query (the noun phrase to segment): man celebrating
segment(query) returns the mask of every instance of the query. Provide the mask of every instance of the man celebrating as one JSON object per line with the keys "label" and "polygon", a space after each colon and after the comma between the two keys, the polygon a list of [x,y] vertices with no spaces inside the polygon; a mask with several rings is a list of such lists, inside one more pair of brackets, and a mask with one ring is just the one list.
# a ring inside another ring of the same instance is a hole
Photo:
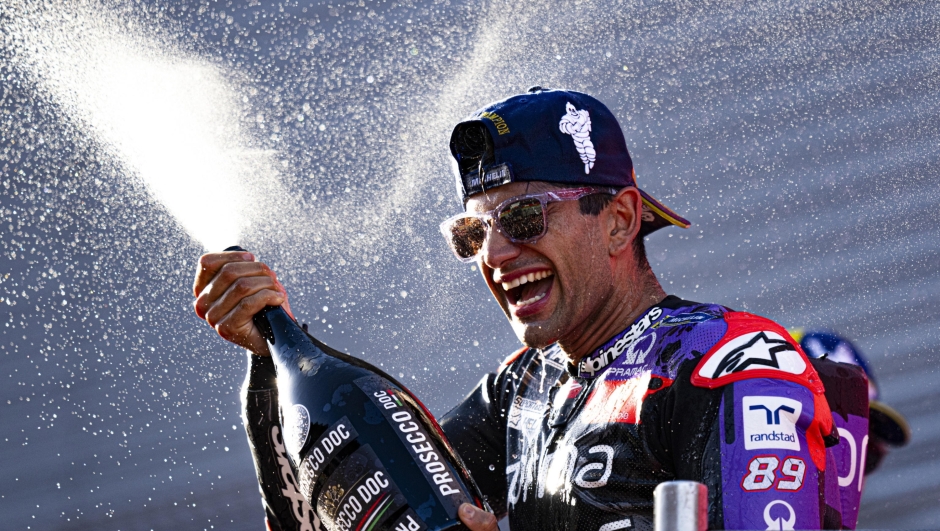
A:
{"label": "man celebrating", "polygon": [[[652,527],[652,493],[657,483],[675,479],[699,480],[709,488],[709,527],[719,529],[801,529],[855,527],[842,519],[839,475],[833,450],[839,439],[821,379],[808,358],[782,326],[759,316],[666,295],[646,259],[643,237],[665,226],[688,227],[688,222],[637,187],[633,165],[617,120],[602,103],[583,93],[538,88],[487,106],[455,126],[450,144],[465,212],[446,220],[440,227],[458,259],[475,264],[525,347],[511,356],[443,420],[441,425],[498,515],[507,514],[513,531],[577,529],[609,531]],[[262,367],[267,348],[250,318],[265,306],[286,303],[286,295],[269,268],[240,253],[218,253],[202,257],[195,284],[196,311],[225,338],[254,351],[254,367]],[[496,530],[495,516],[465,504],[460,517],[472,530]],[[265,493],[273,526],[297,528],[276,510],[278,488]],[[262,491],[268,481],[256,447]]]}

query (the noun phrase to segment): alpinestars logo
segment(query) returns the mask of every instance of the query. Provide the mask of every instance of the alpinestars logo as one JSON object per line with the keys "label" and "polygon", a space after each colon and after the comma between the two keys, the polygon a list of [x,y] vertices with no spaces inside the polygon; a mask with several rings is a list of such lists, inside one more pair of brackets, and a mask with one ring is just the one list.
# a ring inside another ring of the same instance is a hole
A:
{"label": "alpinestars logo", "polygon": [[[285,447],[277,425],[272,425],[270,433],[270,440],[274,449],[282,484],[281,493],[285,502],[289,504],[292,515],[298,524],[299,531],[321,531],[320,521],[307,501],[299,491],[295,475],[285,453]],[[314,519],[311,524],[311,515]]]}
{"label": "alpinestars logo", "polygon": [[[662,310],[658,307],[653,307],[640,319],[622,333],[609,348],[602,349],[594,354],[583,359],[579,365],[579,371],[582,378],[586,375],[593,377],[597,372],[606,367],[620,356],[638,341],[641,337],[662,315]],[[645,360],[631,360],[631,363],[641,363]]]}
{"label": "alpinestars logo", "polygon": [[596,152],[590,137],[591,129],[591,122],[588,110],[577,110],[571,102],[566,103],[566,114],[563,115],[559,123],[559,128],[561,132],[572,136],[575,146],[584,165],[584,170],[585,174],[589,174],[594,165],[596,158]]}
{"label": "alpinestars logo", "polygon": [[725,344],[703,364],[698,373],[700,377],[715,379],[734,373],[756,369],[767,369],[778,370],[794,374],[802,374],[806,369],[806,364],[799,352],[783,337],[773,331],[759,331],[741,335]]}
{"label": "alpinestars logo", "polygon": [[796,425],[802,411],[802,403],[796,400],[782,397],[770,396],[747,396],[742,398],[745,449],[749,450],[758,449],[785,449],[800,450],[800,445]]}

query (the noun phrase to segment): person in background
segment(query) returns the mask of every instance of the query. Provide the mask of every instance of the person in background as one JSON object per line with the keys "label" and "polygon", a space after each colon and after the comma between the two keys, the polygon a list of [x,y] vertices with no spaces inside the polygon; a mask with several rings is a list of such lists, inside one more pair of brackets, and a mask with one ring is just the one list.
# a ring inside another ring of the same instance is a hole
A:
{"label": "person in background", "polygon": [[865,476],[877,469],[891,448],[899,448],[909,444],[911,431],[908,423],[902,414],[879,400],[880,394],[876,379],[870,365],[859,349],[850,340],[828,331],[811,331],[807,332],[802,329],[791,330],[791,335],[798,341],[806,354],[811,358],[827,358],[833,361],[855,365],[862,368],[868,379],[869,411],[869,427],[867,448],[862,468]]}
{"label": "person in background", "polygon": [[[841,501],[843,522],[856,523],[866,475],[874,471],[888,452],[888,447],[904,446],[910,438],[910,429],[901,414],[878,400],[878,387],[867,362],[851,342],[830,332],[814,332],[804,333],[802,329],[790,330],[790,335],[797,341],[819,375],[826,389],[826,398],[833,413],[832,417],[839,434],[839,444],[832,449],[838,471],[839,497]],[[867,395],[868,401],[857,400],[858,395]],[[854,379],[845,377],[854,373]]]}

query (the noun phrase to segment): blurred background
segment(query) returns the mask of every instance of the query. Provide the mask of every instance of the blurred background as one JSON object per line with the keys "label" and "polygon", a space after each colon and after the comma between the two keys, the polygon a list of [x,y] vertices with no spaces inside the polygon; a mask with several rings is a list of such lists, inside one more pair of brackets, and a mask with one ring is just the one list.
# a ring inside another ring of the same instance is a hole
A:
{"label": "blurred background", "polygon": [[690,230],[666,229],[647,239],[650,261],[667,291],[688,299],[719,303],[765,315],[791,327],[830,328],[852,339],[868,356],[881,383],[882,399],[906,415],[914,432],[909,446],[893,452],[866,484],[860,528],[920,528],[940,526],[940,387],[935,353],[940,345],[940,168],[940,12],[932,1],[730,1],[569,0],[536,3],[504,0],[338,1],[11,1],[0,3],[0,466],[0,511],[5,529],[262,529],[263,515],[239,413],[246,354],[218,339],[193,313],[191,287],[198,255],[239,242],[275,268],[289,291],[294,312],[324,342],[380,365],[406,382],[437,415],[445,412],[518,344],[476,271],[452,259],[436,228],[440,220],[459,210],[446,151],[453,123],[484,104],[538,85],[587,91],[606,103],[621,121],[642,187],[691,220]]}

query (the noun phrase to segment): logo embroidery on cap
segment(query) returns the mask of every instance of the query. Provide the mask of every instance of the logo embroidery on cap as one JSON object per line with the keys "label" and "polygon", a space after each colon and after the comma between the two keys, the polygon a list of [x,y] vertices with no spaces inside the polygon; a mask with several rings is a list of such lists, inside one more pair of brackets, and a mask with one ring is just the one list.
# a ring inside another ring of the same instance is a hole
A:
{"label": "logo embroidery on cap", "polygon": [[575,146],[584,165],[584,171],[587,175],[593,167],[596,159],[596,154],[593,143],[590,138],[591,126],[591,122],[589,114],[587,110],[577,110],[571,102],[566,103],[566,114],[562,116],[559,125],[560,131],[571,136],[574,140]]}

